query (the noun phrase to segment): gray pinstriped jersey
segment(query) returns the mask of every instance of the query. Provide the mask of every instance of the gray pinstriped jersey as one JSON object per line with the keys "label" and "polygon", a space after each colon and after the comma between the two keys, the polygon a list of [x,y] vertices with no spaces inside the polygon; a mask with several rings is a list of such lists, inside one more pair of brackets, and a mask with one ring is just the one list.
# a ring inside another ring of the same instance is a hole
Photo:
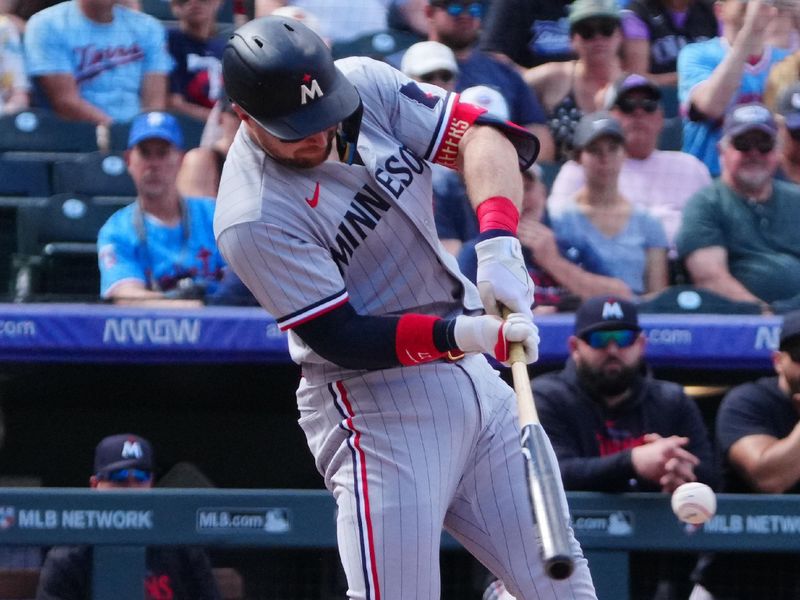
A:
{"label": "gray pinstriped jersey", "polygon": [[430,166],[427,161],[437,156],[445,163],[457,140],[448,134],[457,98],[434,87],[414,83],[389,66],[364,58],[347,58],[336,63],[358,90],[365,108],[357,147],[365,166],[328,161],[312,169],[296,169],[275,164],[248,136],[243,126],[238,133],[226,161],[221,180],[214,225],[217,241],[225,258],[283,330],[288,330],[292,358],[303,366],[303,375],[313,383],[345,378],[353,374],[316,355],[290,329],[348,300],[360,315],[392,315],[413,312],[449,317],[482,309],[476,288],[461,275],[455,261],[439,244],[433,219]]}

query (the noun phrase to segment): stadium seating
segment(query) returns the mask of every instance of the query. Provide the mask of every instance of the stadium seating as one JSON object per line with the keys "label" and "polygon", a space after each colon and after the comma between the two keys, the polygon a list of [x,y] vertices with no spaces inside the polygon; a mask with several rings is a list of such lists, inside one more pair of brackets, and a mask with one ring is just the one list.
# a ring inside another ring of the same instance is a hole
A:
{"label": "stadium seating", "polygon": [[96,128],[94,123],[62,120],[51,112],[39,109],[32,109],[13,114],[0,116],[0,152],[20,151],[53,153],[64,152],[87,152],[97,150]]}
{"label": "stadium seating", "polygon": [[128,173],[124,160],[120,154],[108,154],[97,151],[83,155],[76,159],[56,162],[53,166],[53,193],[64,193],[83,194],[95,196],[136,197],[136,189],[133,181]]}
{"label": "stadium seating", "polygon": [[98,231],[112,213],[119,208],[120,204],[99,201],[93,197],[76,194],[57,194],[47,198],[45,202],[19,206],[17,220],[17,250],[12,259],[14,300],[19,302],[37,300],[97,300],[99,291],[99,273],[97,262],[96,240]]}
{"label": "stadium seating", "polygon": [[18,160],[8,159],[0,155],[0,196],[47,196],[51,194],[50,175],[49,165],[45,162],[33,160]]}

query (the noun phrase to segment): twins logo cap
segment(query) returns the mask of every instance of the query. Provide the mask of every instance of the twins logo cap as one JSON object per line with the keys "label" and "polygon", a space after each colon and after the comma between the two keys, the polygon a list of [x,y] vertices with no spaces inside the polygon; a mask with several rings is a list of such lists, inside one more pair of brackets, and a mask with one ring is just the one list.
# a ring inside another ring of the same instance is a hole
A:
{"label": "twins logo cap", "polygon": [[94,471],[95,475],[104,474],[120,469],[133,468],[151,471],[154,469],[153,451],[149,441],[135,434],[126,433],[109,436],[100,441],[95,450]]}
{"label": "twins logo cap", "polygon": [[626,300],[611,296],[597,296],[586,300],[576,311],[574,332],[577,337],[582,337],[594,331],[607,330],[629,330],[640,331],[637,308],[634,304]]}

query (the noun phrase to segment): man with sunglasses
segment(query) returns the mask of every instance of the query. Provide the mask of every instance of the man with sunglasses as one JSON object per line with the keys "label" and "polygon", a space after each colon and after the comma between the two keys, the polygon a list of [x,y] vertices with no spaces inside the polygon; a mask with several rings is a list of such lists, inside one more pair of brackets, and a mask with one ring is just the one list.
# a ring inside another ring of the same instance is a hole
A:
{"label": "man with sunglasses", "polygon": [[[144,600],[220,600],[220,595],[207,554],[202,549],[183,547],[152,547],[146,551],[146,574],[143,584]],[[135,434],[125,433],[105,437],[95,448],[94,471],[89,481],[90,487],[102,492],[112,490],[147,490],[154,486],[156,465],[151,443],[146,439]],[[48,553],[41,571],[36,598],[40,600],[89,600],[92,596],[92,580],[99,575],[93,573],[92,546],[71,547],[53,547]]]}
{"label": "man with sunglasses", "polygon": [[719,147],[722,172],[719,179],[693,196],[685,206],[681,227],[676,239],[677,251],[693,283],[734,301],[758,303],[763,311],[781,313],[800,307],[800,238],[797,234],[797,225],[800,221],[800,187],[775,179],[779,158],[777,146],[777,126],[772,115],[763,104],[753,103],[736,106],[726,116]]}
{"label": "man with sunglasses", "polygon": [[[569,358],[563,370],[536,377],[533,381],[533,393],[541,422],[553,444],[566,490],[609,492],[662,492],[668,495],[684,482],[699,481],[714,485],[716,479],[710,438],[697,405],[684,392],[680,384],[654,379],[645,365],[646,339],[639,324],[636,306],[630,302],[614,296],[595,296],[585,301],[575,313],[574,334],[568,340]],[[497,592],[498,583],[493,583],[484,598],[509,598]],[[638,555],[645,561],[654,561],[652,556]],[[688,562],[684,578],[692,566]]]}
{"label": "man with sunglasses", "polygon": [[710,440],[698,408],[678,384],[654,379],[644,364],[646,340],[639,324],[636,306],[627,300],[609,296],[596,296],[584,302],[575,314],[574,335],[567,340],[570,357],[562,371],[534,378],[533,387],[540,418],[556,451],[566,489],[614,492],[659,491],[670,493],[682,483],[698,480],[713,484],[714,474]]}
{"label": "man with sunglasses", "polygon": [[788,55],[788,51],[767,45],[765,39],[771,21],[778,16],[774,4],[771,0],[720,0],[715,3],[715,12],[720,23],[721,35],[708,40],[687,45],[679,52],[677,65],[678,81],[678,95],[684,120],[683,139],[683,150],[696,156],[706,164],[714,178],[721,172],[717,145],[722,134],[721,125],[725,114],[732,105],[762,101],[770,68]]}
{"label": "man with sunglasses", "polygon": [[[771,355],[775,375],[739,385],[728,391],[718,408],[715,425],[717,444],[721,457],[722,492],[734,493],[800,494],[800,354],[800,311],[793,311],[784,316],[778,347]],[[797,554],[770,553],[766,554],[720,553],[702,558],[692,578],[698,583],[690,600],[715,600],[769,598],[780,599],[797,598],[800,587],[800,572],[797,567]]]}
{"label": "man with sunglasses", "polygon": [[[625,138],[624,142],[625,156],[619,179],[619,192],[635,205],[647,209],[662,222],[671,247],[680,224],[683,207],[692,195],[712,182],[706,166],[694,156],[681,152],[658,149],[659,135],[664,126],[664,116],[661,101],[661,89],[650,80],[638,74],[627,74],[616,80],[607,90],[604,101],[605,108],[620,122]],[[558,216],[585,182],[585,174],[580,164],[573,159],[562,166],[554,181],[548,201],[548,208],[554,216]]]}
{"label": "man with sunglasses", "polygon": [[552,137],[545,123],[546,117],[538,99],[515,69],[478,49],[477,44],[484,12],[484,4],[477,0],[429,0],[426,10],[429,26],[428,39],[439,42],[449,47],[455,54],[459,71],[455,87],[458,92],[479,85],[485,85],[501,91],[508,105],[511,121],[527,128],[539,138],[541,146],[539,160],[552,160],[554,156]]}

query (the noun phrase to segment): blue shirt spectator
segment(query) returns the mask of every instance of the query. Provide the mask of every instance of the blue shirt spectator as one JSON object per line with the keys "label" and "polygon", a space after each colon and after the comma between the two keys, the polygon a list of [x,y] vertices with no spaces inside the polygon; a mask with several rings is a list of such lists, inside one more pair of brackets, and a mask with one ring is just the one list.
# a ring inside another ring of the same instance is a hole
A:
{"label": "blue shirt spectator", "polygon": [[[166,100],[166,79],[173,63],[167,51],[164,28],[154,17],[115,4],[104,14],[98,0],[70,0],[45,9],[30,18],[25,34],[24,43],[29,75],[37,80],[54,110],[62,117],[104,123],[130,120],[144,108],[164,108]],[[95,16],[106,21],[89,18],[90,14]]]}

